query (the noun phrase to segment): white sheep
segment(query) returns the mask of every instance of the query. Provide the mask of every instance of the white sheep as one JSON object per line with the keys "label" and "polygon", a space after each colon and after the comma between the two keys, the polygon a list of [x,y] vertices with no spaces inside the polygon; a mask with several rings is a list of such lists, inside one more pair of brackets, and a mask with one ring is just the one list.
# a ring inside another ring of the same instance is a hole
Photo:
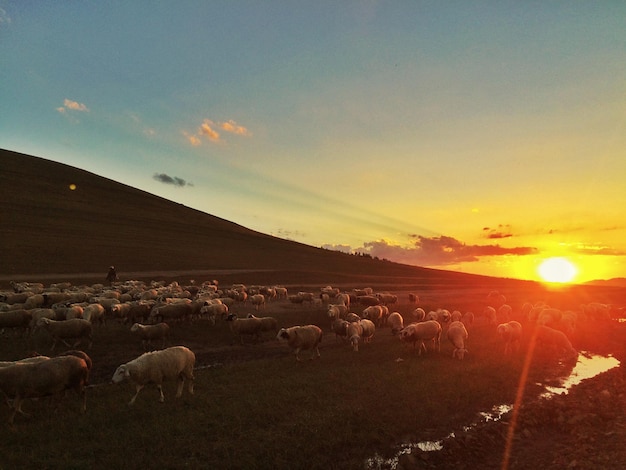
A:
{"label": "white sheep", "polygon": [[514,349],[518,351],[522,334],[522,325],[516,321],[510,321],[505,323],[499,324],[496,330],[498,336],[504,343],[504,354],[507,355]]}
{"label": "white sheep", "polygon": [[142,344],[145,350],[152,345],[152,340],[161,340],[162,342],[161,348],[164,348],[170,333],[170,326],[166,323],[162,322],[151,325],[146,325],[135,323],[130,328],[131,333],[141,338]]}
{"label": "white sheep", "polygon": [[248,314],[248,318],[258,318],[261,322],[261,332],[272,332],[276,333],[278,330],[278,323],[276,318],[270,316],[264,317],[256,317],[252,314]]}
{"label": "white sheep", "polygon": [[265,306],[265,296],[262,294],[257,294],[250,296],[249,299],[248,299],[255,308],[255,310],[259,311],[259,308],[264,308]]}
{"label": "white sheep", "polygon": [[176,399],[182,396],[185,381],[187,381],[189,393],[193,396],[195,355],[191,350],[183,346],[175,346],[166,349],[145,353],[133,360],[119,366],[113,375],[112,382],[119,383],[129,379],[135,386],[135,393],[128,404],[132,406],[143,387],[150,383],[154,383],[159,391],[159,402],[163,403],[165,399],[162,388],[163,382],[169,380],[178,380]]}
{"label": "white sheep", "polygon": [[9,328],[14,328],[20,330],[27,334],[30,332],[32,318],[32,314],[30,311],[22,309],[17,310],[12,310],[4,312],[0,312],[0,329]]}
{"label": "white sheep", "polygon": [[347,337],[347,331],[349,323],[347,320],[340,319],[336,319],[333,323],[331,329],[335,334],[337,339],[341,338],[345,340]]}
{"label": "white sheep", "polygon": [[364,295],[358,297],[358,302],[363,305],[368,306],[378,305],[381,303],[379,298],[373,295]]}
{"label": "white sheep", "polygon": [[422,348],[426,353],[427,349],[424,343],[426,341],[432,341],[434,349],[440,350],[440,340],[442,329],[440,323],[434,320],[428,320],[423,322],[409,324],[399,332],[399,339],[405,342],[409,342],[413,344],[413,350],[419,343],[419,356],[422,352]]}
{"label": "white sheep", "polygon": [[465,312],[467,313],[464,313],[461,320],[468,329],[473,323],[475,317],[473,312],[469,311]]}
{"label": "white sheep", "polygon": [[174,321],[179,320],[186,320],[191,319],[193,311],[192,302],[188,299],[180,299],[180,300],[170,303],[155,305],[152,309],[149,316],[149,323],[155,323],[162,322],[166,320],[170,320]]}
{"label": "white sheep", "polygon": [[361,319],[360,323],[362,327],[362,336],[361,336],[365,343],[369,343],[374,335],[376,330],[376,325],[371,321],[367,319]]}
{"label": "white sheep", "polygon": [[414,318],[416,322],[420,322],[424,321],[426,317],[426,313],[424,309],[420,307],[417,308],[411,312],[412,317]]}
{"label": "white sheep", "polygon": [[568,359],[576,359],[579,353],[573,347],[570,341],[563,332],[543,325],[538,325],[536,333],[537,341],[546,348],[550,348],[557,353],[564,353]]}
{"label": "white sheep", "polygon": [[315,325],[307,325],[303,326],[295,326],[288,328],[281,328],[277,335],[277,339],[282,342],[286,342],[291,349],[293,349],[297,361],[300,361],[299,354],[301,350],[312,350],[311,359],[318,358],[320,357],[319,347],[323,334],[321,329]]}
{"label": "white sheep", "polygon": [[37,355],[35,356],[29,357],[22,359],[14,361],[0,361],[0,368],[8,367],[14,365],[19,364],[30,363],[34,363],[39,362],[50,359],[50,357],[41,355]]}
{"label": "white sheep", "polygon": [[388,323],[391,327],[391,331],[392,335],[394,335],[404,328],[404,322],[403,318],[399,312],[392,312],[388,318]]}
{"label": "white sheep", "polygon": [[219,315],[222,319],[227,315],[229,311],[229,307],[225,304],[220,301],[219,303],[206,303],[200,310],[200,314],[207,317],[211,324],[215,325],[216,321],[216,317]]}
{"label": "white sheep", "polygon": [[262,331],[263,324],[259,318],[238,318],[236,314],[231,314],[225,319],[230,322],[230,329],[235,335],[239,337],[241,344],[243,344],[243,335],[249,335],[254,336],[256,340],[260,340],[260,335]]}
{"label": "white sheep", "polygon": [[496,310],[495,308],[491,306],[487,306],[483,311],[483,315],[487,318],[490,325],[496,325],[497,323],[497,317]]}
{"label": "white sheep", "polygon": [[358,345],[360,340],[363,333],[363,327],[360,320],[357,322],[352,322],[348,324],[347,331],[347,336],[353,351],[358,352]]}
{"label": "white sheep", "polygon": [[457,320],[450,323],[446,334],[448,339],[452,344],[454,348],[453,350],[452,357],[457,359],[463,360],[467,350],[465,346],[465,342],[468,338],[468,334],[467,330],[462,322]]}
{"label": "white sheep", "polygon": [[345,319],[348,312],[348,307],[343,304],[329,304],[327,308],[327,314],[331,321],[332,322],[337,319]]}
{"label": "white sheep", "polygon": [[346,293],[338,293],[336,296],[336,302],[345,305],[349,310],[351,302],[350,295]]}
{"label": "white sheep", "polygon": [[357,322],[361,320],[361,317],[357,314],[353,312],[349,312],[346,316],[346,321],[351,322],[349,323],[356,322]]}
{"label": "white sheep", "polygon": [[373,305],[375,306],[370,306],[366,308],[362,312],[361,317],[369,320],[373,322],[379,327],[383,320],[383,316],[384,310],[381,305]]}
{"label": "white sheep", "polygon": [[105,325],[105,310],[103,306],[97,303],[87,305],[83,309],[83,318],[93,324],[98,324]]}
{"label": "white sheep", "polygon": [[34,330],[40,318],[48,318],[53,320],[57,319],[54,310],[47,308],[37,308],[39,309],[34,309],[30,311],[32,316],[32,321],[31,319],[30,326],[31,330]]}
{"label": "white sheep", "polygon": [[[74,319],[59,321],[53,320],[46,318],[40,318],[37,323],[37,327],[45,330],[51,335],[53,342],[51,350],[53,350],[59,340],[69,347],[75,347],[84,340],[89,340],[88,348],[92,347],[92,326],[89,321],[82,319]],[[65,339],[76,339],[75,343],[71,345],[66,342]]]}
{"label": "white sheep", "polygon": [[45,304],[45,300],[43,295],[41,294],[35,294],[29,297],[28,297],[24,303],[24,309],[30,310],[32,309],[39,308],[43,308]]}
{"label": "white sheep", "polygon": [[498,320],[499,321],[503,323],[507,322],[511,319],[513,314],[513,310],[511,306],[507,304],[503,304],[498,308],[497,312],[497,316]]}
{"label": "white sheep", "polygon": [[86,399],[85,388],[89,379],[89,369],[85,360],[73,355],[66,355],[33,362],[24,362],[6,367],[0,368],[0,389],[7,399],[13,400],[12,405],[12,411],[9,417],[9,424],[13,424],[16,413],[26,414],[21,410],[23,400],[29,398],[39,398],[58,394],[69,389],[75,389],[82,398],[81,412],[86,412]]}
{"label": "white sheep", "polygon": [[462,313],[458,310],[454,310],[451,314],[450,321],[452,322],[457,321],[461,321],[462,319]]}

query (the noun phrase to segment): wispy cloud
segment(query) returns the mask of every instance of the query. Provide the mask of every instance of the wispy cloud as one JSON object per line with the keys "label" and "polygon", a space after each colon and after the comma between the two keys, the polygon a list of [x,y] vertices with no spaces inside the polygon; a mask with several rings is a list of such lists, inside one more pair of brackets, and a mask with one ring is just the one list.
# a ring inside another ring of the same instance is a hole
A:
{"label": "wispy cloud", "polygon": [[181,178],[174,176],[170,176],[164,173],[155,173],[152,178],[162,183],[171,185],[179,187],[192,186],[194,185]]}
{"label": "wispy cloud", "polygon": [[239,125],[233,120],[230,120],[226,122],[218,123],[219,128],[227,132],[232,133],[238,135],[246,136],[250,136],[251,134],[248,129],[244,127]]}
{"label": "wispy cloud", "polygon": [[0,8],[0,27],[4,25],[8,25],[11,24],[11,19],[7,12],[4,9]]}
{"label": "wispy cloud", "polygon": [[488,227],[483,227],[483,231],[487,239],[500,239],[509,238],[513,236],[511,226],[507,224],[508,225],[499,224],[496,229]]}
{"label": "wispy cloud", "polygon": [[574,247],[574,251],[581,254],[592,255],[619,256],[626,256],[626,251],[617,249],[609,246],[597,244],[581,244]]}
{"label": "wispy cloud", "polygon": [[220,142],[220,135],[213,127],[216,125],[210,119],[205,119],[201,125],[199,131],[199,135],[207,137],[210,141],[215,142]]}
{"label": "wispy cloud", "polygon": [[204,119],[203,121],[194,134],[187,131],[182,132],[188,141],[193,146],[200,146],[205,139],[212,143],[223,143],[224,139],[222,138],[221,131],[235,135],[247,137],[251,136],[252,134],[246,127],[239,125],[236,121],[232,120],[221,122],[216,122],[210,119]]}
{"label": "wispy cloud", "polygon": [[148,137],[153,137],[156,135],[156,131],[152,128],[147,126],[143,121],[140,116],[132,112],[126,113],[130,119],[133,123],[133,125],[140,129],[141,133]]}
{"label": "wispy cloud", "polygon": [[89,112],[89,110],[85,104],[65,98],[63,105],[55,109],[62,114],[69,112],[67,111]]}

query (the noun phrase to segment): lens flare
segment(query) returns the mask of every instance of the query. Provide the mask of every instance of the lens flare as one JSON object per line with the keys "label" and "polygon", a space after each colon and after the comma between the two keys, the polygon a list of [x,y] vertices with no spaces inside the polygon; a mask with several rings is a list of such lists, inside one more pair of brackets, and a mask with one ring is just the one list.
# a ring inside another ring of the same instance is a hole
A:
{"label": "lens flare", "polygon": [[572,281],[578,272],[577,268],[572,262],[565,258],[561,257],[551,257],[553,258],[548,258],[543,261],[538,268],[538,272],[540,276],[545,282],[556,283],[567,283]]}

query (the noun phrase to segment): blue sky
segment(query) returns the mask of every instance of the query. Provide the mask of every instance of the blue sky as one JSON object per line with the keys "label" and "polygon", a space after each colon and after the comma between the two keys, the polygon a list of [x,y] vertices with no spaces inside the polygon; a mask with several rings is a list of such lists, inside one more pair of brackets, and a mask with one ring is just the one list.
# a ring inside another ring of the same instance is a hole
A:
{"label": "blue sky", "polygon": [[379,2],[199,2],[68,2],[0,1],[0,147],[73,165],[266,233],[317,246],[362,252],[405,263],[508,277],[537,278],[536,269],[545,257],[565,256],[578,266],[578,280],[626,276],[626,3],[619,1],[591,2],[433,2],[419,1]]}

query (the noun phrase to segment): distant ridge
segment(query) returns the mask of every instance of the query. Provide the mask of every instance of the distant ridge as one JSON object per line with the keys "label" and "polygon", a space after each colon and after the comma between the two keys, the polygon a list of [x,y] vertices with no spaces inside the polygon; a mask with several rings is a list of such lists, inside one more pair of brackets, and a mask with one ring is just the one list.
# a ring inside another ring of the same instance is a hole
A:
{"label": "distant ridge", "polygon": [[620,277],[618,278],[613,278],[606,280],[594,280],[586,282],[585,285],[599,286],[608,287],[621,287],[626,288],[626,278]]}
{"label": "distant ridge", "polygon": [[[74,167],[37,157],[0,149],[0,194],[3,198],[0,231],[0,247],[2,254],[0,276],[40,274],[49,278],[51,274],[105,273],[110,264],[125,272],[147,272],[231,270],[269,270],[321,272],[325,275],[371,275],[444,280],[482,278],[472,275],[405,265],[326,250],[260,233],[231,222]],[[76,190],[70,190],[70,184],[76,185]]]}

